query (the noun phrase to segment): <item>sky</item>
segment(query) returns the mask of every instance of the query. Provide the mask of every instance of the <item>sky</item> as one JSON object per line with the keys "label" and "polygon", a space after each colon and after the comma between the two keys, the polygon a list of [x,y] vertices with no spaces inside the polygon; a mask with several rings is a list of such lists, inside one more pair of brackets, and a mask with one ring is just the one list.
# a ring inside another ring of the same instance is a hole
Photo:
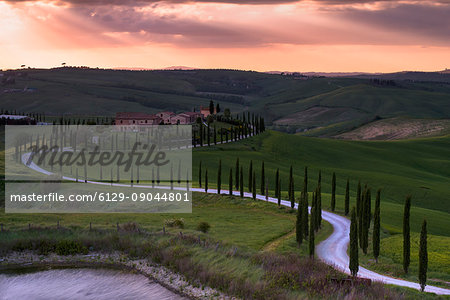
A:
{"label": "sky", "polygon": [[106,68],[162,68],[172,66],[186,66],[200,68],[220,68],[264,71],[369,72],[393,72],[405,70],[434,71],[450,68],[450,0],[421,1],[371,0],[241,0],[171,0],[167,1],[147,0],[49,0],[44,1],[0,0],[0,69],[17,68],[21,66],[45,68],[57,67],[64,63],[71,66],[84,66]]}

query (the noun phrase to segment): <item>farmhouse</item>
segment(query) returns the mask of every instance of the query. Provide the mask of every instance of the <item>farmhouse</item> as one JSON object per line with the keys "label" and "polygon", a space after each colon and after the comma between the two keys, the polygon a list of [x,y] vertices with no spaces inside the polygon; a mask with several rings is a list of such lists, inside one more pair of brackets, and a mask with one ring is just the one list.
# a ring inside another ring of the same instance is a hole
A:
{"label": "farmhouse", "polygon": [[186,112],[176,115],[172,116],[170,120],[170,123],[173,124],[180,124],[182,125],[191,124],[195,122],[196,122],[197,118],[202,117],[202,114],[197,112]]}
{"label": "farmhouse", "polygon": [[154,125],[160,124],[164,120],[157,115],[153,115],[144,113],[136,112],[116,112],[115,125],[119,131],[123,131],[138,130],[138,127]]}
{"label": "farmhouse", "polygon": [[116,113],[115,123],[117,130],[122,131],[131,131],[138,130],[138,126],[147,125],[172,124],[176,124],[185,125],[195,123],[198,118],[202,118],[204,115],[199,112],[185,112],[178,114],[172,113],[174,112],[165,111],[154,114],[149,114],[138,112],[120,112]]}
{"label": "farmhouse", "polygon": [[[211,113],[210,114],[210,109],[211,108],[207,107],[200,106],[200,112],[203,116],[203,118],[207,118]],[[214,107],[214,111],[213,114],[216,114],[216,107]]]}
{"label": "farmhouse", "polygon": [[161,112],[156,115],[161,118],[164,122],[166,124],[170,124],[171,122],[171,117],[175,116],[175,113],[168,111],[163,111],[165,112]]}

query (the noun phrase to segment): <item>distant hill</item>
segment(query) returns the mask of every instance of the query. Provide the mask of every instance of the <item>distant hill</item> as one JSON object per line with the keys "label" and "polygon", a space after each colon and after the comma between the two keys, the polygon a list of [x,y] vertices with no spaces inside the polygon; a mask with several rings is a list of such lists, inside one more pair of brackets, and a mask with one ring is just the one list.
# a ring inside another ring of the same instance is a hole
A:
{"label": "distant hill", "polygon": [[[171,70],[144,70],[140,71],[120,70],[109,70],[65,67],[47,70],[21,70],[5,72],[3,78],[14,78],[0,87],[0,108],[29,112],[44,112],[48,115],[113,115],[119,111],[139,111],[152,113],[163,110],[179,111],[190,111],[209,104],[210,99],[220,104],[221,108],[230,108],[233,113],[249,111],[263,115],[268,125],[278,130],[314,136],[334,136],[354,129],[380,118],[384,119],[402,116],[419,119],[423,118],[440,119],[450,117],[450,74],[443,72],[405,72],[379,75],[372,74],[332,77],[305,77],[286,74],[272,74],[248,71],[191,69],[186,67],[175,67]],[[32,88],[33,92],[24,92],[24,87]]]}
{"label": "distant hill", "polygon": [[433,72],[429,72],[409,71],[393,73],[383,74],[371,75],[373,74],[365,75],[360,75],[356,77],[363,78],[368,78],[370,77],[375,78],[395,80],[405,80],[423,82],[441,82],[450,83],[450,70],[447,69],[443,71]]}

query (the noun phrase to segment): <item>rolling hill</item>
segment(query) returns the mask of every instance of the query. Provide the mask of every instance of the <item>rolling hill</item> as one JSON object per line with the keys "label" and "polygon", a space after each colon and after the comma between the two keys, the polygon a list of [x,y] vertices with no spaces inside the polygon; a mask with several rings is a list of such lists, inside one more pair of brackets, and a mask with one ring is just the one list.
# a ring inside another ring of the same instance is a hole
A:
{"label": "rolling hill", "polygon": [[[193,168],[194,184],[198,179],[198,166],[201,160],[203,173],[208,168],[210,186],[216,182],[218,162],[222,161],[222,172],[227,175],[230,168],[234,168],[238,156],[244,172],[244,186],[248,187],[248,170],[251,159],[256,173],[256,185],[259,192],[261,163],[265,162],[265,172],[271,196],[275,187],[273,177],[279,167],[282,184],[282,190],[286,191],[290,165],[294,167],[294,182],[298,197],[303,184],[303,168],[308,165],[309,183],[309,193],[316,187],[319,169],[322,173],[322,197],[325,207],[329,206],[332,173],[336,171],[337,183],[336,194],[345,195],[345,184],[348,177],[350,181],[350,195],[353,202],[356,192],[357,184],[359,179],[363,185],[367,183],[372,189],[372,198],[378,188],[382,189],[382,206],[384,226],[395,232],[401,232],[403,205],[407,194],[412,194],[412,230],[419,232],[423,218],[429,219],[429,233],[450,236],[450,224],[448,200],[450,196],[448,185],[450,174],[450,136],[398,141],[352,141],[312,138],[271,131],[265,133],[247,140],[203,149],[196,149],[193,153]],[[338,197],[338,207],[343,208],[343,197]],[[222,185],[226,185],[227,181],[223,178]]]}
{"label": "rolling hill", "polygon": [[[336,77],[301,77],[293,75],[272,74],[247,71],[227,70],[164,70],[140,71],[89,69],[77,68],[60,68],[47,70],[36,69],[9,71],[3,73],[3,78],[12,77],[16,82],[1,86],[0,100],[2,109],[30,112],[44,112],[48,115],[99,115],[112,116],[118,111],[141,111],[150,113],[163,110],[184,111],[207,105],[211,99],[219,103],[222,108],[230,108],[234,114],[247,110],[264,116],[267,124],[278,130],[300,133],[313,136],[334,136],[353,129],[377,119],[402,116],[420,118],[447,119],[450,115],[450,74],[440,73],[411,74],[407,73],[385,78],[380,75],[368,75],[358,78]],[[419,76],[423,80],[411,80],[410,76]],[[437,76],[443,80],[431,81]]]}

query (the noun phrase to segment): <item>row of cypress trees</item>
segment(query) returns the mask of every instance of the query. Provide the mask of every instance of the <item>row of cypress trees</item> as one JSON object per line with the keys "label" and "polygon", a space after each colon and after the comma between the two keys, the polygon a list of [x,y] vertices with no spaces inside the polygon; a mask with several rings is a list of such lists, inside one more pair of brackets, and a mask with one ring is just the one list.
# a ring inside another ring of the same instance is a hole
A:
{"label": "row of cypress trees", "polygon": [[[351,214],[350,239],[350,257],[349,268],[353,276],[357,275],[359,266],[358,241],[359,239],[359,246],[366,255],[367,247],[368,227],[370,227],[370,190],[366,186],[361,194],[361,186],[358,182],[357,203],[357,208],[353,207]],[[410,236],[410,221],[411,195],[407,195],[404,206],[403,221],[403,268],[406,275],[408,273],[410,264],[410,249],[411,245]],[[423,220],[420,236],[419,253],[419,265],[418,276],[421,289],[423,292],[426,286],[428,262],[427,239],[427,221]],[[380,252],[380,197],[381,192],[379,188],[377,192],[373,217],[373,254],[377,263]]]}
{"label": "row of cypress trees", "polygon": [[[359,247],[366,255],[368,250],[369,232],[372,220],[371,203],[371,188],[365,185],[363,190],[359,180],[356,195],[356,205],[351,212],[350,241],[350,260],[349,267],[352,275],[356,277],[359,267]],[[305,241],[309,241],[309,254],[313,259],[315,246],[315,233],[320,229],[322,217],[321,188],[321,172],[319,172],[317,186],[312,194],[311,212],[309,217],[308,210],[308,168],[305,166],[303,187],[297,208],[296,227],[296,239],[299,246]],[[411,196],[407,195],[405,202],[403,220],[403,272],[408,273],[410,262],[410,220]],[[419,280],[423,291],[426,284],[428,259],[427,248],[427,223],[425,219],[422,225],[419,254]],[[375,204],[373,215],[373,224],[372,239],[373,255],[377,263],[380,253],[380,220],[381,190],[377,189]],[[233,169],[229,169],[229,194],[232,195],[233,186],[240,191],[240,196],[244,197],[244,188],[243,169],[237,157],[235,171],[235,180],[233,185]],[[256,200],[256,174],[253,168],[253,161],[250,161],[248,177],[248,190]],[[291,204],[291,208],[295,208],[294,182],[293,175],[293,168],[291,165],[289,174],[288,197]],[[281,205],[281,180],[278,168],[275,174],[275,196],[278,200],[278,205]],[[265,165],[262,161],[261,170],[261,178],[260,189],[262,195],[267,194],[268,189],[265,174]],[[347,178],[345,193],[344,211],[347,216],[349,212],[349,190],[350,182]],[[332,183],[331,209],[335,209],[336,176],[333,172]],[[220,159],[217,177],[217,192],[221,192],[221,182],[222,164]],[[199,168],[199,185],[202,186],[202,165],[200,161]],[[204,183],[205,190],[208,190],[208,171],[206,169]]]}
{"label": "row of cypress trees", "polygon": [[[371,189],[366,184],[362,190],[360,180],[357,187],[356,206],[352,208],[351,216],[350,239],[350,271],[354,277],[358,273],[359,263],[359,247],[366,255],[368,250],[369,230],[372,221],[371,202]],[[319,172],[317,187],[312,194],[311,213],[309,218],[308,211],[308,168],[305,166],[303,187],[297,208],[296,227],[296,240],[299,245],[305,241],[309,241],[309,254],[313,259],[315,244],[315,233],[320,229],[322,217],[321,188],[321,172]],[[407,195],[405,203],[403,221],[403,264],[404,272],[408,273],[410,262],[410,219],[411,196]],[[428,258],[427,253],[427,223],[424,219],[421,232],[419,256],[419,279],[423,291],[426,284]],[[373,215],[373,226],[372,239],[373,255],[377,263],[380,253],[380,216],[381,190],[377,189],[375,207]],[[244,190],[243,169],[238,158],[236,162],[234,185],[243,198]],[[248,191],[252,193],[252,197],[256,200],[256,174],[253,168],[253,161],[250,161],[248,177]],[[292,208],[295,208],[294,182],[293,175],[293,169],[291,165],[289,174],[288,197]],[[278,205],[281,205],[281,180],[278,168],[275,174],[275,196],[278,200]],[[266,182],[264,161],[261,167],[261,182],[260,187],[261,194],[267,194],[268,188]],[[336,176],[333,172],[332,183],[331,209],[335,208]],[[347,178],[345,196],[344,211],[347,216],[349,209],[349,182]],[[222,164],[220,159],[217,176],[217,192],[221,193],[221,182]],[[229,169],[229,194],[232,195],[233,185],[233,168]],[[208,190],[208,170],[205,170],[204,189]],[[200,161],[199,168],[199,185],[202,186],[202,165]]]}
{"label": "row of cypress trees", "polygon": [[[372,218],[371,209],[371,189],[365,185],[364,190],[361,191],[361,184],[359,180],[358,185],[356,199],[356,207],[353,207],[351,214],[350,239],[350,262],[349,267],[352,275],[355,277],[358,271],[359,260],[358,253],[360,247],[365,255],[367,254],[369,237],[369,230]],[[374,220],[372,236],[373,255],[377,263],[380,252],[380,213],[381,193],[381,189],[378,189],[376,197],[374,215]],[[347,179],[345,202],[346,211],[347,213],[348,201],[349,182]]]}
{"label": "row of cypress trees", "polygon": [[212,143],[217,144],[218,142],[218,136],[220,136],[220,142],[229,141],[227,140],[237,141],[246,137],[257,135],[265,131],[264,118],[258,116],[252,115],[252,118],[246,120],[245,113],[240,121],[239,114],[237,119],[231,119],[229,120],[221,118],[219,119],[236,126],[230,128],[230,130],[222,129],[217,130],[215,123],[213,127],[209,126],[214,119],[214,117],[208,118],[207,123],[208,121],[207,127],[203,126],[201,118],[197,119],[198,128],[194,128],[193,135],[193,146],[196,147],[197,145],[202,146],[206,143],[209,147]]}

